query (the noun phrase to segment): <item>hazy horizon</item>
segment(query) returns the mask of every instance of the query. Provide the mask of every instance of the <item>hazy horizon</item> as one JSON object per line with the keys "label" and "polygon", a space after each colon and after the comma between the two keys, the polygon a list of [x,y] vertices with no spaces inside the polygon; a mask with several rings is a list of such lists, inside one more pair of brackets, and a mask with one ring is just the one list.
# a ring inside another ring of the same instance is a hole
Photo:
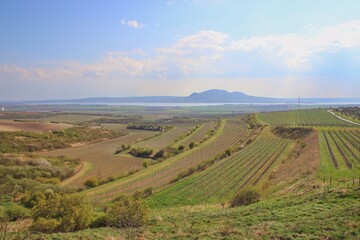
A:
{"label": "hazy horizon", "polygon": [[280,1],[193,0],[119,1],[108,0],[99,2],[94,0],[64,1],[6,1],[0,2],[0,101],[70,99],[97,97],[171,96],[186,96],[194,92],[200,92],[210,89],[222,89],[232,92],[242,92],[252,96],[279,98],[360,98],[360,2],[355,0],[343,2],[330,0]]}

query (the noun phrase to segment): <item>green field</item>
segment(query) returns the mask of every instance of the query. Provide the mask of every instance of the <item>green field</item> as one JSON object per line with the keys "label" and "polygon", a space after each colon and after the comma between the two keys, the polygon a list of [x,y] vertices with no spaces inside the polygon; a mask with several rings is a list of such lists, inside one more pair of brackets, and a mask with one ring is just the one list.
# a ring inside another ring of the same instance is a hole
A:
{"label": "green field", "polygon": [[328,112],[324,109],[313,109],[311,110],[301,110],[297,111],[297,110],[282,112],[258,113],[257,116],[260,121],[264,123],[270,124],[272,126],[354,126],[353,124],[343,121],[337,118]]}

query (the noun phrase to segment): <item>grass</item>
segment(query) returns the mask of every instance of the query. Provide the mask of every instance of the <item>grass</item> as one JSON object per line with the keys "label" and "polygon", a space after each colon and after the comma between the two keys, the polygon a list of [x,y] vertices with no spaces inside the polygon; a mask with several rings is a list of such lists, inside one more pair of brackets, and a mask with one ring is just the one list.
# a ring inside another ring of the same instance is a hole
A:
{"label": "grass", "polygon": [[[325,195],[316,189],[303,196],[267,199],[251,205],[234,208],[224,208],[220,204],[177,207],[152,210],[149,225],[141,236],[145,239],[269,239],[360,239],[360,210],[359,191],[354,189],[342,190],[333,190]],[[45,235],[45,239],[110,239],[111,236],[120,238],[122,234],[111,228],[102,228],[98,229],[90,229],[78,232]]]}

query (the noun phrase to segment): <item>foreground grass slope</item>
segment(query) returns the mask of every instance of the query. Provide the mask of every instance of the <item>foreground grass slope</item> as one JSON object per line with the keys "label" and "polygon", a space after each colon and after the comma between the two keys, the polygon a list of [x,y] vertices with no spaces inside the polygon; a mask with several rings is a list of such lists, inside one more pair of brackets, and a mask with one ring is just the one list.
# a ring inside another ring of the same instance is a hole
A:
{"label": "foreground grass slope", "polygon": [[[302,196],[295,196],[284,198],[277,198],[264,200],[252,205],[234,208],[224,208],[220,205],[203,205],[167,208],[152,211],[150,222],[141,237],[145,239],[358,239],[360,235],[360,198],[359,191],[354,189],[344,190],[334,190],[326,194],[313,190]],[[104,239],[123,238],[123,232],[112,228],[101,228],[99,229],[91,229],[78,232],[46,235],[44,239]]]}

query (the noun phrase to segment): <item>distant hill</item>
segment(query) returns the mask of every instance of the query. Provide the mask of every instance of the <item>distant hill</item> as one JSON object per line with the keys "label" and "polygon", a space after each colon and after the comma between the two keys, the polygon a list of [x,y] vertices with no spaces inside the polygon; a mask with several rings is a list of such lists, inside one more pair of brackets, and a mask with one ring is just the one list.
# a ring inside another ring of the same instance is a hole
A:
{"label": "distant hill", "polygon": [[[22,103],[59,104],[64,103],[69,104],[94,104],[139,103],[298,103],[298,98],[274,98],[251,96],[241,92],[229,92],[225,90],[212,89],[198,93],[194,92],[188,96],[183,97],[177,96],[153,96],[131,97],[98,97],[77,99],[61,100],[48,100],[42,101],[20,102],[16,103]],[[360,103],[360,98],[302,98],[300,103]]]}

